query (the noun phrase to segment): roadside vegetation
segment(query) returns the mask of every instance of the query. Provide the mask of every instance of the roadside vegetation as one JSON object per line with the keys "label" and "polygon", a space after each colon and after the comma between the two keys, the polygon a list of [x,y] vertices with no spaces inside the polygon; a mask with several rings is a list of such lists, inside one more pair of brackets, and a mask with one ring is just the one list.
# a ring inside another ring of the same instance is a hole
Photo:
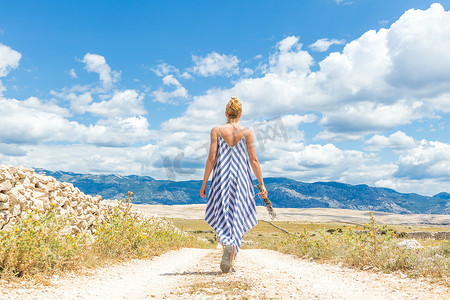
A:
{"label": "roadside vegetation", "polygon": [[266,247],[286,253],[290,253],[305,258],[321,261],[329,261],[363,269],[370,269],[391,272],[399,271],[411,277],[421,276],[446,281],[450,274],[450,241],[446,240],[437,241],[433,240],[421,241],[424,248],[410,249],[398,247],[398,243],[404,239],[398,237],[394,230],[376,224],[375,218],[370,212],[370,223],[364,225],[365,233],[358,233],[351,227],[341,227],[331,230],[320,229],[313,233],[306,230],[292,234],[288,234],[285,238],[267,243]]}
{"label": "roadside vegetation", "polygon": [[[416,239],[424,248],[414,249],[404,249],[398,247],[398,243],[404,240],[401,233],[416,231],[448,231],[449,227],[423,226],[410,226],[400,225],[390,226],[377,224],[371,212],[369,224],[360,225],[336,223],[287,222],[276,221],[272,223],[288,231],[288,234],[276,228],[269,223],[262,221],[243,237],[242,248],[262,248],[275,250],[284,253],[293,254],[303,258],[323,262],[339,263],[346,266],[367,270],[381,271],[390,273],[399,271],[410,277],[425,277],[448,284],[448,280],[450,273],[450,240]],[[173,219],[174,224],[180,228],[194,233],[198,236],[205,238],[211,242],[215,241],[214,232],[203,220],[191,220]]]}
{"label": "roadside vegetation", "polygon": [[106,221],[97,225],[94,234],[84,233],[67,233],[67,228],[70,216],[58,216],[54,207],[42,214],[31,212],[25,221],[17,224],[7,231],[0,231],[0,278],[8,279],[49,275],[58,271],[77,270],[86,267],[91,267],[137,258],[149,258],[167,251],[184,247],[204,247],[206,243],[195,237],[179,230],[170,222],[164,219],[156,218],[139,218],[118,206],[106,213]]}

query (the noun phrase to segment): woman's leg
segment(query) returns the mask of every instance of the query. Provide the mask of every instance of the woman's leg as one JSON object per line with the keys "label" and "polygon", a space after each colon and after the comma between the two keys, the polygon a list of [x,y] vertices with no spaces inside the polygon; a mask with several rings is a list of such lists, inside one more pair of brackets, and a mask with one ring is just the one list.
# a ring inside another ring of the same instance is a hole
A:
{"label": "woman's leg", "polygon": [[232,269],[233,266],[233,260],[235,256],[235,245],[233,245],[233,248],[231,256],[231,262],[230,263]]}
{"label": "woman's leg", "polygon": [[221,270],[225,273],[227,273],[230,271],[231,267],[232,258],[234,251],[234,246],[230,245],[225,245],[224,253],[223,253],[221,262],[220,266]]}

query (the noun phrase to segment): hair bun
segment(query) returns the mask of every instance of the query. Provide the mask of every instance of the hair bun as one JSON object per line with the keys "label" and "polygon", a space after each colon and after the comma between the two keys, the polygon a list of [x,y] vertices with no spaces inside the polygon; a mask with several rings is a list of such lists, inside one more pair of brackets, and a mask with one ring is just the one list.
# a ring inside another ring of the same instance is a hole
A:
{"label": "hair bun", "polygon": [[237,97],[233,96],[232,96],[226,107],[226,112],[229,117],[232,118],[238,117],[241,114],[242,110],[242,106],[240,101]]}

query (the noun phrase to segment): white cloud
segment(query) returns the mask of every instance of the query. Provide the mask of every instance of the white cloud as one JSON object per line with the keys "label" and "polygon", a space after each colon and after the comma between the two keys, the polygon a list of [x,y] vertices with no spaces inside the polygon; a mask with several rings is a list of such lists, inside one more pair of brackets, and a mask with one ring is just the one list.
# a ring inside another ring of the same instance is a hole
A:
{"label": "white cloud", "polygon": [[299,38],[294,36],[289,36],[284,39],[277,44],[278,51],[270,56],[269,60],[270,68],[270,72],[278,74],[294,73],[300,75],[307,75],[310,71],[310,67],[313,63],[313,59],[311,55],[306,51],[301,50],[302,45],[299,41]]}
{"label": "white cloud", "polygon": [[69,72],[70,77],[73,78],[77,78],[77,75],[74,69],[72,68]]}
{"label": "white cloud", "polygon": [[380,150],[383,148],[390,148],[394,150],[402,150],[409,149],[417,145],[417,141],[415,141],[413,137],[407,136],[403,131],[397,131],[388,137],[381,135],[375,135],[371,138],[365,142],[368,146],[369,144],[368,150]]}
{"label": "white cloud", "polygon": [[[4,77],[9,73],[11,69],[14,69],[18,67],[21,56],[22,55],[18,52],[12,49],[11,48],[0,43],[0,77]],[[1,79],[0,81],[0,94],[1,96],[4,91],[6,91],[6,89],[2,83]]]}
{"label": "white cloud", "polygon": [[360,102],[343,106],[333,111],[325,112],[319,124],[330,130],[339,133],[341,132],[350,134],[360,132],[364,134],[373,131],[378,131],[392,128],[409,123],[413,120],[422,118],[426,112],[422,110],[422,103],[417,102],[412,104],[402,100],[399,102],[387,105],[383,104],[379,104],[372,102]]}
{"label": "white cloud", "polygon": [[111,71],[110,66],[106,63],[106,59],[103,56],[96,54],[87,53],[84,57],[82,61],[85,65],[86,70],[89,72],[94,72],[99,74],[99,77],[102,82],[104,87],[108,88],[112,86],[114,82],[118,81],[119,77],[120,77],[120,73],[115,71]]}
{"label": "white cloud", "polygon": [[345,43],[345,40],[330,39],[324,38],[318,40],[309,46],[312,50],[320,52],[324,52],[328,50],[332,45],[341,45]]}
{"label": "white cloud", "polygon": [[332,144],[327,144],[323,146],[317,145],[312,144],[307,146],[300,154],[300,165],[308,167],[316,168],[321,167],[331,167],[337,164],[344,159],[343,151],[338,148]]}
{"label": "white cloud", "polygon": [[173,103],[177,99],[184,99],[188,98],[188,94],[187,91],[176,78],[172,75],[167,75],[162,79],[164,87],[165,86],[172,86],[175,88],[174,90],[169,92],[164,90],[161,88],[157,90],[152,93],[154,100],[163,103]]}
{"label": "white cloud", "polygon": [[172,73],[178,74],[179,72],[179,70],[177,68],[166,63],[161,63],[155,68],[151,70],[158,76],[161,77],[168,75]]}
{"label": "white cloud", "polygon": [[252,69],[248,68],[244,68],[242,72],[245,78],[246,77],[251,76],[254,72]]}
{"label": "white cloud", "polygon": [[83,140],[85,143],[103,146],[120,147],[131,146],[136,143],[140,143],[147,142],[150,138],[151,131],[148,128],[149,124],[147,118],[141,116],[137,117],[120,118],[122,117],[111,118],[104,120],[100,120],[94,125],[89,126],[83,136]]}
{"label": "white cloud", "polygon": [[70,93],[66,95],[62,95],[64,98],[70,101],[70,106],[72,111],[77,114],[82,114],[89,110],[89,106],[92,102],[93,100],[92,96],[90,92],[86,92],[78,95],[74,93]]}
{"label": "white cloud", "polygon": [[0,143],[0,155],[9,156],[22,156],[26,155],[26,151],[22,148],[19,146],[14,144],[10,144]]}
{"label": "white cloud", "polygon": [[14,69],[18,67],[21,56],[22,55],[18,52],[12,49],[11,48],[0,43],[0,77],[4,77],[9,73],[11,69]]}
{"label": "white cloud", "polygon": [[[146,111],[143,106],[143,95],[139,95],[135,90],[125,90],[123,91],[116,91],[111,99],[99,102],[95,102],[86,107],[85,110],[96,115],[108,118],[119,117],[142,115],[146,114]],[[89,97],[87,96],[85,102],[89,104]]]}
{"label": "white cloud", "polygon": [[181,77],[184,79],[191,79],[193,78],[191,74],[187,72],[185,72],[181,74]]}
{"label": "white cloud", "polygon": [[[91,98],[89,92],[78,97],[74,96],[72,100],[72,105],[78,105],[74,112],[89,111],[107,118],[99,120],[95,123],[88,126],[68,119],[73,116],[69,110],[60,106],[54,102],[44,102],[35,97],[20,101],[13,99],[6,99],[0,98],[0,138],[1,143],[10,145],[5,151],[9,153],[18,147],[13,145],[42,144],[50,142],[67,143],[77,143],[81,142],[105,146],[120,147],[129,146],[150,140],[150,134],[148,120],[142,116],[135,116],[147,113],[142,106],[142,97],[132,90],[127,90],[122,92],[117,92],[110,100],[89,105]],[[82,100],[86,102],[81,104]]]}
{"label": "white cloud", "polygon": [[433,3],[427,11],[411,9],[407,11],[390,27],[386,40],[392,62],[392,67],[387,79],[395,86],[401,85],[403,87],[417,91],[425,88],[432,93],[443,88],[448,89],[450,82],[450,55],[448,49],[450,49],[450,12],[444,10],[441,4]]}
{"label": "white cloud", "polygon": [[[432,64],[446,63],[450,55],[445,38],[450,31],[450,26],[440,26],[450,18],[448,12],[443,12],[440,5],[428,10],[405,13],[401,21],[394,22],[392,28],[368,31],[359,38],[346,44],[342,52],[331,53],[319,63],[319,71],[311,72],[310,67],[315,63],[308,52],[302,50],[299,37],[288,37],[278,43],[276,51],[271,55],[265,74],[256,78],[241,78],[230,89],[210,89],[203,95],[195,96],[182,116],[168,120],[162,124],[160,134],[166,136],[173,150],[183,151],[189,147],[175,132],[208,142],[209,130],[224,121],[225,106],[231,95],[237,95],[243,103],[243,113],[241,123],[248,126],[254,124],[255,120],[270,119],[278,115],[302,115],[307,112],[313,112],[315,116],[314,122],[321,116],[319,125],[324,129],[315,137],[326,139],[326,145],[304,145],[304,133],[297,127],[298,135],[287,143],[280,138],[273,141],[269,140],[259,152],[266,176],[287,176],[307,181],[326,180],[336,180],[350,183],[387,184],[388,179],[403,191],[414,190],[414,185],[407,181],[412,179],[411,172],[401,170],[412,169],[404,160],[412,155],[411,149],[416,149],[419,142],[401,132],[395,132],[390,137],[374,136],[365,144],[374,151],[388,146],[400,157],[398,163],[381,163],[378,154],[340,149],[328,141],[333,140],[363,140],[364,136],[388,130],[426,118],[434,117],[435,112],[449,112],[450,79],[441,77],[443,68],[431,66],[426,71],[432,80],[437,78],[437,86],[429,84],[425,86],[402,84],[397,85],[392,75],[410,72],[395,60],[400,59],[395,54],[406,45],[404,41],[414,40],[415,44],[407,44],[409,48],[414,47],[425,57],[429,52],[437,55]],[[430,188],[420,184],[420,191],[428,194],[440,187],[436,182],[444,183],[443,179],[434,181],[425,179]],[[412,24],[422,18],[431,37],[422,36]],[[446,174],[445,168],[431,174]],[[401,28],[404,35],[394,34]],[[416,65],[416,73],[423,69]],[[426,175],[435,169],[426,169]],[[447,86],[440,84],[447,79]],[[434,47],[441,49],[430,51]]]}
{"label": "white cloud", "polygon": [[335,0],[336,4],[349,5],[354,3],[354,1],[350,0]]}
{"label": "white cloud", "polygon": [[212,52],[203,57],[193,55],[192,59],[195,64],[191,69],[192,73],[200,75],[205,77],[212,76],[230,76],[234,74],[239,74],[239,69],[238,65],[240,61],[237,57],[232,55],[220,54],[216,52]]}
{"label": "white cloud", "polygon": [[279,51],[283,52],[296,51],[300,50],[302,45],[300,44],[299,43],[300,38],[295,36],[289,36],[278,42],[276,46]]}
{"label": "white cloud", "polygon": [[59,170],[93,174],[104,173],[122,174],[126,175],[135,174],[140,174],[154,176],[161,179],[162,169],[153,167],[156,160],[160,159],[156,146],[151,145],[129,148],[118,148],[79,144],[77,145],[60,145],[52,145],[22,146],[26,152],[26,156],[19,157],[3,156],[0,152],[0,160],[6,164],[39,167],[54,171]]}
{"label": "white cloud", "polygon": [[36,98],[31,98],[24,101],[18,101],[14,99],[0,99],[0,133],[0,140],[5,143],[28,144],[33,144],[54,141],[74,141],[79,140],[83,126],[75,122],[68,121],[64,116],[70,115],[67,110],[51,103],[44,103]]}
{"label": "white cloud", "polygon": [[399,156],[398,165],[399,167],[397,171],[394,175],[395,177],[419,180],[426,178],[432,178],[436,179],[441,178],[447,180],[450,178],[450,145],[443,142],[422,140],[416,147],[406,150]]}

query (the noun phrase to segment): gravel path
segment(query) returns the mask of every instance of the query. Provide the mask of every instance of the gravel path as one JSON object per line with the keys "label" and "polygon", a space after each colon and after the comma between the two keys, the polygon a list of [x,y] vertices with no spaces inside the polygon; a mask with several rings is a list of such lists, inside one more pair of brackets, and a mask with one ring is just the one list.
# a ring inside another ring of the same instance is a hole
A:
{"label": "gravel path", "polygon": [[257,249],[240,251],[235,263],[236,273],[222,274],[219,269],[221,250],[187,249],[170,252],[150,260],[135,260],[122,265],[99,269],[88,276],[68,276],[64,278],[53,278],[51,286],[31,289],[20,288],[12,289],[0,288],[0,299],[450,299],[449,289],[436,285],[431,285],[423,280],[415,280],[400,276],[356,270],[335,265],[317,263],[272,251]]}

